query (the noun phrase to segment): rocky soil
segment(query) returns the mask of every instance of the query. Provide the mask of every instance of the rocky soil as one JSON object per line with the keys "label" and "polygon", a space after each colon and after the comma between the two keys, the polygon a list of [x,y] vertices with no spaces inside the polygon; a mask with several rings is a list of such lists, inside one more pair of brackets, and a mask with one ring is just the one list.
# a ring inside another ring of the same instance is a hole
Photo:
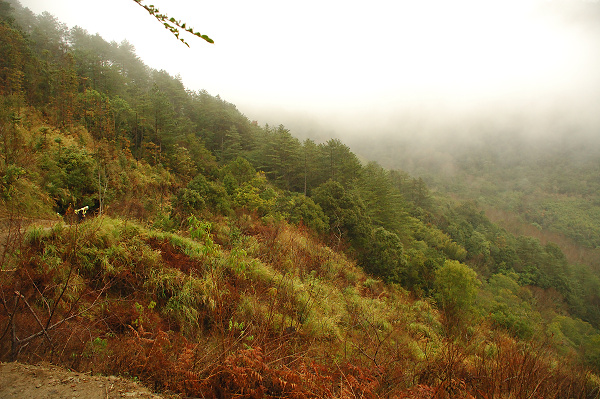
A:
{"label": "rocky soil", "polygon": [[97,399],[119,399],[124,398],[161,399],[165,397],[153,394],[139,383],[112,376],[96,376],[85,373],[70,372],[58,367],[50,365],[26,365],[18,363],[0,363],[0,399],[40,399],[61,398],[70,399],[74,398]]}

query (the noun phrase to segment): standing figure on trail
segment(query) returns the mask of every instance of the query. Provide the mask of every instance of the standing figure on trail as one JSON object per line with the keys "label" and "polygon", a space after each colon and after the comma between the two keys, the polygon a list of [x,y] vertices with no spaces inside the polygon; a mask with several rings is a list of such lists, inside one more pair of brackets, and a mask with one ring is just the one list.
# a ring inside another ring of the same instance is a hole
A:
{"label": "standing figure on trail", "polygon": [[84,206],[84,207],[77,209],[74,211],[75,213],[78,217],[78,222],[79,222],[83,221],[86,215],[86,213],[89,208],[89,206]]}

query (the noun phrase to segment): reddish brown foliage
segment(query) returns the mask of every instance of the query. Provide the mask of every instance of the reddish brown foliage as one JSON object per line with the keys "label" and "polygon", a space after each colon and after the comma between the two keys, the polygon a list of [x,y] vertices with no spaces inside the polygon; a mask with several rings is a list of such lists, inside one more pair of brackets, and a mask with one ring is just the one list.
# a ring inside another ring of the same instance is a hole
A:
{"label": "reddish brown foliage", "polygon": [[[162,253],[161,267],[176,269],[201,279],[203,275],[218,283],[218,290],[207,294],[212,296],[213,306],[197,310],[200,329],[183,334],[182,322],[161,309],[174,293],[166,289],[160,293],[147,292],[144,285],[148,278],[148,267],[137,261],[129,265],[119,263],[109,272],[94,264],[88,267],[89,275],[77,274],[76,262],[84,262],[78,258],[66,256],[61,269],[48,267],[41,258],[44,243],[37,243],[24,252],[20,266],[0,282],[0,356],[5,360],[11,356],[11,330],[14,325],[18,339],[33,338],[17,348],[19,360],[31,361],[48,360],[81,370],[89,369],[139,378],[158,390],[169,390],[193,397],[242,398],[375,398],[379,397],[416,398],[583,398],[594,392],[586,385],[585,372],[569,364],[560,364],[543,343],[518,343],[504,335],[492,336],[484,326],[477,334],[481,343],[476,345],[448,340],[439,344],[434,354],[420,361],[405,353],[408,333],[399,322],[388,335],[382,335],[371,320],[354,318],[342,344],[356,350],[341,359],[338,341],[309,340],[300,329],[271,331],[271,318],[276,314],[297,317],[293,295],[284,296],[286,279],[274,287],[260,281],[253,281],[231,268],[207,268],[198,260],[190,258],[168,241],[149,239],[146,243]],[[248,227],[261,241],[261,256],[275,268],[293,267],[298,274],[306,273],[327,260],[319,258],[321,252],[305,245],[310,238],[292,234],[285,225],[266,226],[255,223]],[[239,312],[240,298],[248,293],[267,304],[262,313]],[[387,294],[381,283],[374,283],[362,289],[367,296],[380,297]],[[61,320],[65,322],[44,332],[44,326]],[[90,311],[79,313],[81,309],[89,307]],[[276,288],[276,297],[268,288]]]}
{"label": "reddish brown foliage", "polygon": [[124,373],[137,377],[154,384],[155,388],[171,390],[195,397],[236,398],[321,398],[328,397],[351,398],[376,398],[377,379],[372,376],[369,370],[346,364],[342,366],[326,367],[296,355],[288,356],[286,360],[274,358],[275,351],[266,355],[261,347],[234,350],[215,356],[205,356],[212,349],[193,344],[175,333],[158,332],[153,338],[144,337],[136,330],[128,338],[112,342],[113,354],[110,362],[105,363],[106,371]]}
{"label": "reddish brown foliage", "polygon": [[166,266],[172,268],[180,270],[187,275],[191,271],[197,271],[201,270],[202,266],[198,260],[191,258],[183,253],[167,241],[161,241],[154,238],[147,240],[147,242],[153,250],[160,250],[161,257]]}

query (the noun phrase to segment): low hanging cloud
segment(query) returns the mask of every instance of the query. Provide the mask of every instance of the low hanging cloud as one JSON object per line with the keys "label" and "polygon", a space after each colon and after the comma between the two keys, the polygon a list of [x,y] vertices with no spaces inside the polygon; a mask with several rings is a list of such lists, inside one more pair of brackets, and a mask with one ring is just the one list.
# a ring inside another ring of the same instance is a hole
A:
{"label": "low hanging cloud", "polygon": [[572,1],[441,2],[427,1],[418,5],[406,2],[393,13],[380,17],[368,43],[357,42],[353,57],[349,48],[343,54],[345,67],[334,62],[320,72],[328,77],[322,81],[319,74],[296,98],[293,84],[280,88],[288,93],[276,106],[261,98],[248,102],[240,97],[240,109],[265,121],[284,123],[302,135],[311,136],[317,131],[333,132],[341,137],[403,135],[422,139],[441,135],[470,136],[479,132],[519,132],[535,138],[568,134],[594,136],[600,127],[600,5],[596,2]]}
{"label": "low hanging cloud", "polygon": [[173,76],[180,75],[185,86],[192,90],[205,90],[234,104],[251,119],[264,123],[286,125],[294,134],[315,138],[336,136],[342,139],[361,136],[371,139],[391,135],[422,139],[444,135],[469,137],[482,131],[520,131],[534,137],[573,134],[594,136],[600,127],[600,7],[599,1],[569,0],[412,0],[357,2],[308,0],[298,3],[275,0],[234,0],[208,3],[189,0],[155,0],[154,5],[214,39],[215,45],[190,41],[191,49],[182,45],[144,13],[131,1],[107,0],[104,6],[92,10],[86,2],[21,0],[36,13],[48,11],[70,26],[78,25],[109,40],[119,41],[126,39],[134,45],[140,58],[152,68],[166,70]]}

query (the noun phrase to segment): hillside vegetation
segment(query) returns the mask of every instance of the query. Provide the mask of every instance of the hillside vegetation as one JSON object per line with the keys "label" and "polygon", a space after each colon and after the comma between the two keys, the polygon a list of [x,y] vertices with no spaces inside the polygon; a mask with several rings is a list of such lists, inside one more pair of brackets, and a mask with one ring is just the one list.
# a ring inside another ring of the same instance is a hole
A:
{"label": "hillside vegetation", "polygon": [[[525,223],[542,230],[561,235],[584,248],[594,251],[600,247],[600,230],[597,222],[600,214],[599,183],[598,177],[600,156],[597,138],[593,134],[577,131],[549,129],[545,137],[536,137],[518,124],[510,131],[488,127],[477,133],[476,138],[448,136],[435,142],[410,142],[400,139],[385,140],[385,146],[377,143],[364,147],[358,140],[354,143],[364,149],[364,154],[391,168],[403,168],[424,179],[430,187],[462,198],[476,200],[483,206],[499,209],[517,216]],[[598,250],[593,260],[597,265]]]}
{"label": "hillside vegetation", "polygon": [[[373,162],[364,164],[341,140],[299,141],[283,126],[259,126],[218,96],[186,90],[180,80],[142,64],[129,43],[108,43],[78,27],[69,30],[49,14],[35,15],[15,2],[0,1],[0,209],[2,221],[0,263],[0,360],[48,361],[75,369],[138,378],[160,392],[169,391],[192,397],[399,398],[468,397],[588,398],[598,396],[600,359],[600,282],[588,266],[570,264],[559,246],[526,236],[514,236],[493,223],[472,202],[455,202],[431,193],[423,180]],[[90,209],[85,217],[73,211],[86,206]]]}

